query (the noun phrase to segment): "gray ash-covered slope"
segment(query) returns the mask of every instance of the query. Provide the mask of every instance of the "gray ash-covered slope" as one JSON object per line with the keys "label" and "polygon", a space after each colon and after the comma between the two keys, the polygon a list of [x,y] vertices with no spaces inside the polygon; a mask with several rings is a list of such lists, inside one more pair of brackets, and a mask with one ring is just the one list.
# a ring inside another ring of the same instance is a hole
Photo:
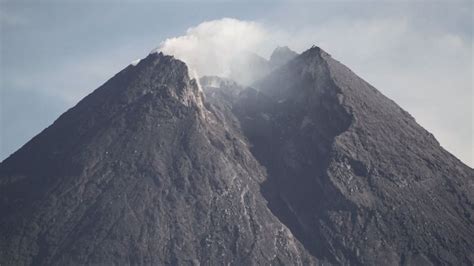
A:
{"label": "gray ash-covered slope", "polygon": [[278,68],[250,88],[245,88],[232,81],[214,77],[201,78],[205,96],[200,92],[195,80],[189,78],[185,64],[168,56],[152,54],[135,66],[129,66],[83,100],[0,165],[0,264],[159,264],[251,265],[270,264],[324,264],[413,265],[436,264],[471,265],[474,261],[474,171],[443,149],[431,134],[418,125],[409,114],[319,48],[315,47],[296,57],[285,49]]}
{"label": "gray ash-covered slope", "polygon": [[269,173],[262,187],[270,208],[304,245],[309,252],[318,258],[337,264],[395,265],[400,264],[435,264],[470,265],[474,264],[474,171],[442,148],[432,135],[417,124],[412,116],[319,48],[313,47],[254,85],[259,90],[247,89],[231,100],[232,108],[252,146],[252,152]]}
{"label": "gray ash-covered slope", "polygon": [[0,164],[0,265],[138,264],[175,265],[204,264],[208,265],[297,264],[310,264],[316,261],[267,207],[258,185],[265,180],[265,171],[254,158],[247,147],[246,139],[240,134],[238,122],[224,126],[223,118],[217,108],[204,103],[195,79],[190,79],[185,63],[161,54],[151,54],[136,66],[129,66],[64,114],[53,124]]}

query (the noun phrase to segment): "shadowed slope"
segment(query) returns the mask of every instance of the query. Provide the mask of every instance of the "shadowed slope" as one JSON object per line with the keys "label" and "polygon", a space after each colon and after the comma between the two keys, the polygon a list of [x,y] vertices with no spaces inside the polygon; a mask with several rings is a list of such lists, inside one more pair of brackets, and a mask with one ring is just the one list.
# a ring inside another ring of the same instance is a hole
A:
{"label": "shadowed slope", "polygon": [[285,223],[307,248],[320,259],[327,259],[334,263],[369,264],[432,263],[469,264],[473,262],[474,238],[473,216],[474,212],[474,171],[443,149],[431,134],[418,125],[411,116],[390,100],[319,48],[314,47],[257,83],[258,90],[248,89],[241,93],[233,109],[241,122],[244,131],[253,146],[252,152],[267,169],[269,176],[262,189],[273,212]]}

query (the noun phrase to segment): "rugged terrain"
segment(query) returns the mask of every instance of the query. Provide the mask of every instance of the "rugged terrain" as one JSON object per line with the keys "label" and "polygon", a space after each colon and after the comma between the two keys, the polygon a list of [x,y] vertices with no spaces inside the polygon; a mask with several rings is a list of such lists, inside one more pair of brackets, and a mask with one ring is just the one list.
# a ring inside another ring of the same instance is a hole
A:
{"label": "rugged terrain", "polygon": [[252,152],[258,160],[268,170],[268,177],[262,185],[262,190],[273,213],[291,229],[293,233],[313,255],[336,264],[471,264],[473,259],[474,241],[473,213],[474,185],[474,172],[442,148],[432,135],[417,124],[409,114],[319,48],[314,47],[254,85],[258,89],[246,88],[232,100],[235,113],[252,145]]}
{"label": "rugged terrain", "polygon": [[130,65],[64,114],[53,124],[0,164],[0,264],[66,265],[71,264],[218,264],[247,265],[270,264],[303,265],[313,264],[424,265],[436,264],[470,265],[474,263],[474,171],[443,149],[432,135],[417,124],[413,117],[318,47],[314,47],[297,56],[284,48],[265,67],[270,73],[247,88],[233,81],[216,77],[203,77],[200,82],[189,76],[185,63],[160,53],[151,54],[136,66]]}

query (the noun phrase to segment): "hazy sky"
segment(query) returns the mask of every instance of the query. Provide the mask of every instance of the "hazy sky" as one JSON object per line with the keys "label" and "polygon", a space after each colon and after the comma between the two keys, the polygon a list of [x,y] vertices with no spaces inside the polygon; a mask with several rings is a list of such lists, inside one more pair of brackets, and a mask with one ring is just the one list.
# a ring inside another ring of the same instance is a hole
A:
{"label": "hazy sky", "polygon": [[258,52],[267,57],[275,45],[286,45],[300,53],[314,44],[321,47],[411,113],[421,125],[434,134],[442,146],[472,167],[473,161],[473,2],[389,1],[310,2],[306,1],[237,1],[191,1],[187,2],[109,1],[0,1],[0,79],[1,83],[0,144],[0,161],[5,158],[50,124],[61,114],[135,59],[142,58],[168,38],[185,34],[187,29],[203,22],[228,17],[258,25],[267,32],[264,46],[260,46]]}

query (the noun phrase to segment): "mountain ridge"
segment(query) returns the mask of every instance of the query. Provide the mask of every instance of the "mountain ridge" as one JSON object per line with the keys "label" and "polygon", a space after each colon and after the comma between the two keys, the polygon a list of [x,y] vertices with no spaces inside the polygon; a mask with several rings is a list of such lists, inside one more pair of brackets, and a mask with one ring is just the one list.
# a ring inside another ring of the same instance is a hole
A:
{"label": "mountain ridge", "polygon": [[[307,263],[315,260],[304,254],[303,249],[284,226],[266,208],[258,190],[258,182],[264,178],[263,171],[246,150],[243,142],[214,122],[213,113],[202,116],[197,102],[190,101],[198,98],[197,82],[190,79],[184,63],[162,54],[154,54],[144,59],[136,66],[128,67],[78,104],[22,149],[0,165],[1,184],[0,189],[1,234],[0,262],[7,264],[85,264],[108,263],[145,264],[229,263],[244,264],[273,261],[287,264],[291,262]],[[35,165],[28,164],[36,159]]]}
{"label": "mountain ridge", "polygon": [[[313,202],[322,202],[319,207],[309,206],[297,215],[298,221],[288,227],[296,231],[303,230],[302,235],[314,235],[314,242],[323,239],[323,246],[314,249],[336,263],[380,264],[387,260],[396,265],[415,259],[427,263],[455,263],[460,260],[468,264],[472,259],[472,246],[467,244],[474,238],[472,228],[473,206],[473,171],[440,146],[431,134],[422,128],[408,113],[319,48],[314,47],[257,83],[261,94],[266,93],[269,98],[247,106],[253,101],[244,101],[242,120],[245,127],[249,113],[261,113],[275,120],[270,123],[261,120],[249,121],[248,135],[255,138],[253,143],[265,143],[255,149],[255,155],[270,172],[268,180],[274,186],[271,197],[277,203],[274,211],[281,220],[290,219],[282,208],[281,199],[294,210],[306,205],[303,201],[314,198]],[[369,241],[380,241],[386,247],[376,252],[362,240],[370,233]],[[315,190],[310,190],[302,197],[307,186],[312,187],[324,187],[320,193],[335,192],[324,197],[314,197]],[[432,224],[427,231],[419,231],[418,219]],[[440,232],[448,239],[456,239],[453,245],[432,236]],[[341,196],[341,204],[324,203],[326,197],[335,200],[337,194]],[[293,179],[304,180],[302,186],[292,192]],[[313,163],[304,164],[306,158],[319,158],[322,164]],[[383,218],[368,227],[364,223],[373,219],[375,215]],[[341,254],[331,245],[348,248]],[[274,134],[278,135],[265,144],[266,136]],[[438,255],[444,252],[456,252],[457,256]],[[413,215],[417,220],[399,224]],[[317,218],[303,218],[312,212]],[[404,205],[411,207],[407,210],[397,209]],[[320,223],[319,229],[314,230],[314,223]],[[437,213],[450,213],[443,216],[436,217]],[[406,242],[405,237],[413,239],[411,243]],[[403,246],[413,245],[412,251]],[[341,211],[332,212],[332,207]],[[434,199],[443,203],[439,205]],[[328,224],[334,228],[327,229]]]}
{"label": "mountain ridge", "polygon": [[443,149],[431,134],[425,130],[405,111],[318,47],[313,47],[297,57],[290,59],[250,87],[217,77],[205,77],[198,81],[189,75],[186,64],[162,53],[153,53],[135,65],[128,66],[64,114],[49,127],[0,164],[0,264],[91,264],[95,263],[160,264],[339,264],[468,264],[473,262],[474,216],[473,171]]}

